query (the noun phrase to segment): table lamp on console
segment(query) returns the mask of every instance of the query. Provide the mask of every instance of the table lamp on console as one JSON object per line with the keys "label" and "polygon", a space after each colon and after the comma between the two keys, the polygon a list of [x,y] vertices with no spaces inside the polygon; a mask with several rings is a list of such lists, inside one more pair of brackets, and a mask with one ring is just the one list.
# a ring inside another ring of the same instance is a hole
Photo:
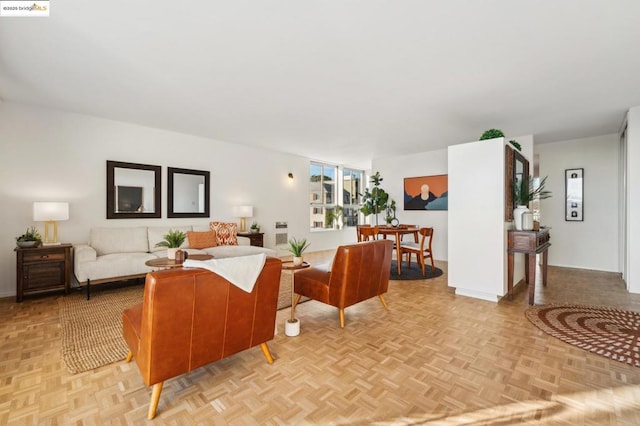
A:
{"label": "table lamp on console", "polygon": [[240,219],[240,227],[239,232],[246,232],[246,218],[253,217],[253,206],[234,206],[234,216],[241,218]]}
{"label": "table lamp on console", "polygon": [[45,228],[43,245],[57,245],[61,244],[58,240],[57,225],[57,221],[69,220],[69,204],[66,202],[33,202],[33,220],[39,222],[45,222]]}

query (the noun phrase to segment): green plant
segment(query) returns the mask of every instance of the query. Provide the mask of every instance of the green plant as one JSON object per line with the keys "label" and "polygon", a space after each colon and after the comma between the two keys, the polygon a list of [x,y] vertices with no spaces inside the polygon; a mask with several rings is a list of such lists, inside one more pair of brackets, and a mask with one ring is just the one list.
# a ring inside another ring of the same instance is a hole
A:
{"label": "green plant", "polygon": [[377,226],[377,215],[384,210],[386,210],[389,197],[388,193],[384,189],[380,188],[380,183],[383,179],[378,171],[371,177],[371,181],[374,185],[373,189],[370,192],[367,187],[362,197],[363,204],[360,210],[365,216],[373,214],[375,215]]}
{"label": "green plant", "polygon": [[501,130],[497,129],[489,129],[484,132],[481,136],[479,140],[484,140],[497,138],[502,137],[504,137],[504,133]]}
{"label": "green plant", "polygon": [[41,241],[41,236],[37,230],[34,226],[31,226],[25,231],[26,232],[15,239],[20,242],[35,241]]}
{"label": "green plant", "polygon": [[521,151],[521,145],[515,140],[510,140],[509,143],[510,143],[519,151]]}
{"label": "green plant", "polygon": [[170,230],[167,234],[163,236],[164,240],[156,244],[156,247],[179,248],[182,245],[186,238],[186,234],[184,232],[177,230]]}
{"label": "green plant", "polygon": [[339,219],[343,216],[344,210],[343,206],[337,205],[332,209],[327,209],[325,215],[325,221],[327,227],[331,227],[335,224],[340,226]]}
{"label": "green plant", "polygon": [[309,242],[308,244],[306,239],[302,239],[298,240],[294,237],[288,241],[290,247],[287,249],[296,257],[301,257],[303,252],[309,247],[310,243]]}
{"label": "green plant", "polygon": [[515,204],[519,206],[521,205],[526,206],[531,201],[535,199],[545,199],[551,197],[552,195],[551,191],[545,190],[546,181],[547,177],[542,178],[536,186],[533,177],[530,176],[523,179],[517,180],[512,183],[513,195]]}
{"label": "green plant", "polygon": [[253,221],[251,227],[249,228],[257,231],[261,230],[260,229],[260,228],[259,224],[255,221]]}
{"label": "green plant", "polygon": [[392,220],[395,218],[396,212],[396,204],[395,200],[391,200],[391,202],[387,204],[385,209],[386,211],[386,215],[385,220],[387,224],[391,224]]}

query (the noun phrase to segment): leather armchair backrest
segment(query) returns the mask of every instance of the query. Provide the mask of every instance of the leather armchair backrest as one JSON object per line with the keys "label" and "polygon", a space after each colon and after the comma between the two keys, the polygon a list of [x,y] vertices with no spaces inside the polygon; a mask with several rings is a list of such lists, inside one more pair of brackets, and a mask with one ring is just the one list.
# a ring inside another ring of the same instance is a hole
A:
{"label": "leather armchair backrest", "polygon": [[386,293],[388,288],[393,247],[393,242],[389,240],[379,240],[338,247],[333,261],[329,283],[329,298],[330,304],[343,308],[378,295]]}
{"label": "leather armchair backrest", "polygon": [[268,258],[251,294],[246,293],[215,273],[202,269],[179,269],[154,272],[147,275],[143,302],[139,350],[136,359],[146,383],[157,383],[273,339],[274,334],[281,269],[281,260],[274,258]]}

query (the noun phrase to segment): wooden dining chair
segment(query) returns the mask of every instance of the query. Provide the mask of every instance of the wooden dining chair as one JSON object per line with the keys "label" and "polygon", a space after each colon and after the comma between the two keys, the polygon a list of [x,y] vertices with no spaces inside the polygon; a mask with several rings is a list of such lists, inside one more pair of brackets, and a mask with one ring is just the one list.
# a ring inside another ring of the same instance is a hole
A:
{"label": "wooden dining chair", "polygon": [[[398,227],[414,228],[418,229],[418,226],[413,224],[399,224]],[[419,242],[418,231],[415,231],[417,232],[413,233],[414,238],[414,242],[417,243]],[[406,235],[402,235],[402,239],[404,239],[404,236]]]}
{"label": "wooden dining chair", "polygon": [[403,259],[404,254],[407,253],[407,267],[410,268],[411,258],[412,254],[416,254],[418,262],[420,263],[422,270],[423,276],[426,276],[425,263],[426,259],[429,258],[431,265],[431,273],[435,272],[434,262],[432,252],[433,228],[422,227],[418,231],[421,236],[420,243],[408,242],[402,242],[400,246],[400,259]]}
{"label": "wooden dining chair", "polygon": [[379,231],[379,227],[375,226],[375,227],[368,226],[370,227],[364,227],[360,229],[361,239],[361,241],[377,240],[378,239]]}
{"label": "wooden dining chair", "polygon": [[358,242],[364,241],[362,239],[361,229],[364,228],[369,228],[372,226],[368,224],[363,224],[361,225],[356,225],[357,239]]}

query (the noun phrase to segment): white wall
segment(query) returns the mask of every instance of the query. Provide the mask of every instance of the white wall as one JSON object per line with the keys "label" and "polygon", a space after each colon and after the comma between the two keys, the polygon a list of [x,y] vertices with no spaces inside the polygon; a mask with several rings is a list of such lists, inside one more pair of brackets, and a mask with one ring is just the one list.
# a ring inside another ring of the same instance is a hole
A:
{"label": "white wall", "polygon": [[[548,252],[548,261],[550,265],[619,272],[618,251],[618,198],[619,138],[617,133],[603,136],[536,145],[535,150],[539,157],[539,173],[541,177],[547,176],[547,189],[553,192],[552,197],[541,201],[541,224],[551,228],[550,232],[552,245]],[[580,222],[565,221],[565,168],[584,168],[584,221]]]}
{"label": "white wall", "polygon": [[[36,225],[42,233],[43,224],[32,221],[32,202],[37,201],[69,201],[71,220],[59,223],[59,237],[62,242],[78,243],[87,241],[90,227],[110,226],[207,224],[211,220],[240,220],[231,214],[234,205],[253,205],[256,220],[265,232],[265,246],[275,246],[275,221],[289,221],[289,236],[306,237],[311,243],[310,251],[331,249],[342,243],[355,241],[355,231],[351,228],[335,231],[309,233],[308,181],[309,159],[265,150],[261,150],[199,137],[87,116],[25,106],[5,102],[0,104],[0,259],[0,297],[15,294],[15,237],[23,233],[28,226]],[[162,219],[106,219],[106,160],[113,160],[162,166]],[[211,219],[166,219],[167,166],[211,171]],[[296,177],[291,185],[286,175],[290,171]]]}
{"label": "white wall", "polygon": [[434,259],[447,261],[448,248],[448,212],[431,210],[419,211],[404,210],[404,178],[447,174],[447,150],[443,149],[410,155],[375,159],[372,163],[372,173],[379,171],[384,180],[381,185],[390,195],[390,197],[396,201],[397,207],[396,215],[401,223],[407,223],[434,228],[434,236],[432,248]]}
{"label": "white wall", "polygon": [[628,191],[628,200],[627,209],[628,213],[627,234],[628,267],[627,274],[627,286],[630,292],[636,293],[640,293],[640,222],[637,217],[640,217],[640,182],[640,105],[630,109],[627,116],[628,123],[627,146],[627,161],[628,179],[627,183]]}

